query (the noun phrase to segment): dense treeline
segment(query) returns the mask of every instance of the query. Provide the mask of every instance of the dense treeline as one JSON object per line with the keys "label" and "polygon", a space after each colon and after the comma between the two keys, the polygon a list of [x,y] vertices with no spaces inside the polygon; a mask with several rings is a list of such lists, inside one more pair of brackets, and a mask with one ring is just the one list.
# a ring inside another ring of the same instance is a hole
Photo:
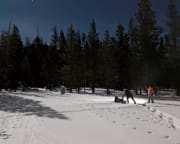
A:
{"label": "dense treeline", "polygon": [[175,6],[172,0],[170,0],[167,10],[167,20],[165,30],[157,24],[155,14],[151,7],[151,4],[149,0],[139,0],[137,11],[134,17],[130,18],[128,31],[125,31],[124,27],[120,24],[116,27],[115,36],[111,36],[109,30],[105,30],[104,37],[100,39],[96,28],[96,24],[94,18],[90,24],[90,28],[88,33],[81,33],[74,29],[73,25],[69,26],[66,33],[59,31],[57,27],[54,27],[52,32],[50,44],[45,44],[39,35],[31,42],[27,39],[23,45],[18,27],[14,25],[7,31],[2,31],[0,37],[0,88],[15,89],[22,85],[25,87],[40,87],[55,88],[64,85],[71,90],[75,87],[79,91],[82,86],[91,87],[93,93],[96,86],[106,88],[108,93],[110,88],[121,89],[125,87],[138,88],[143,87],[148,84],[151,84],[158,87],[169,88],[175,88],[179,93],[180,87],[180,15],[177,11]]}

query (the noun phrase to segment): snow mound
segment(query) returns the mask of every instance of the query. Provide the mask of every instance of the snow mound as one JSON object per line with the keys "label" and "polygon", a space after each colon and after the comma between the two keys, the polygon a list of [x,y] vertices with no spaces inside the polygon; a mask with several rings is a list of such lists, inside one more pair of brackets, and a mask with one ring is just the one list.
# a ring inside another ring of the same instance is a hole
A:
{"label": "snow mound", "polygon": [[160,111],[152,106],[147,105],[147,107],[146,105],[147,109],[159,116],[160,118],[166,120],[171,126],[171,127],[176,129],[176,128],[180,129],[180,120],[173,116],[165,112]]}

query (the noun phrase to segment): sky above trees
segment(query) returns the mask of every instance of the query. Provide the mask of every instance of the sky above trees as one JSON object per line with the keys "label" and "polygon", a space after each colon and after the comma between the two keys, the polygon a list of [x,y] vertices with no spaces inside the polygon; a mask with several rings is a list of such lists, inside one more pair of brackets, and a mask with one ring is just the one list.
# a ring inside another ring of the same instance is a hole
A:
{"label": "sky above trees", "polygon": [[[33,0],[1,0],[0,5],[0,30],[7,30],[10,22],[14,24],[15,23],[19,28],[23,39],[28,36],[32,40],[36,36],[37,32],[37,28],[39,28],[39,33],[45,41],[49,42],[50,36],[52,32],[52,27],[57,26],[59,30],[61,29],[66,32],[71,23],[75,28],[81,32],[88,32],[90,27],[90,23],[93,18],[96,20],[97,30],[100,36],[102,36],[105,30],[109,30],[113,35],[118,24],[122,24],[126,28],[127,28],[130,17],[134,15],[137,10],[137,6],[138,0],[90,0],[92,1],[86,0]],[[151,0],[152,5],[153,9],[156,13],[157,19],[159,23],[163,26],[166,20],[166,12],[168,0]],[[180,8],[180,0],[174,0],[178,12]]]}

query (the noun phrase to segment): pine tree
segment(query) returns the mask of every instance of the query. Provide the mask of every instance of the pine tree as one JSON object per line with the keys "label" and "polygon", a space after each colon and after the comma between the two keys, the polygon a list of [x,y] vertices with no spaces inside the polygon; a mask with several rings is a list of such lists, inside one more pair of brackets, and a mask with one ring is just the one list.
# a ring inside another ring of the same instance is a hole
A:
{"label": "pine tree", "polygon": [[99,42],[98,33],[96,31],[96,24],[94,19],[93,19],[90,25],[90,30],[88,34],[88,43],[89,47],[88,52],[89,57],[88,61],[89,61],[88,63],[89,67],[88,65],[89,69],[88,71],[89,77],[89,83],[92,89],[92,93],[96,92],[95,91],[95,88],[97,84],[98,74],[99,69],[98,64],[99,60],[98,62],[99,50],[99,45],[100,47]]}
{"label": "pine tree", "polygon": [[58,31],[56,27],[53,28],[53,33],[51,37],[51,46],[54,47],[56,48],[54,49],[59,49],[59,40]]}
{"label": "pine tree", "polygon": [[105,31],[104,36],[104,38],[102,46],[103,48],[102,47],[100,54],[101,52],[101,56],[103,60],[101,66],[102,70],[101,70],[102,72],[101,77],[104,77],[102,78],[101,79],[102,83],[103,82],[102,86],[104,86],[107,90],[107,95],[110,94],[110,88],[114,88],[116,83],[115,79],[115,75],[117,75],[116,71],[116,67],[114,58],[113,54],[114,56],[114,45],[112,41],[112,38],[110,36],[109,31]]}
{"label": "pine tree", "polygon": [[82,41],[81,39],[82,45],[81,43],[82,47],[82,83],[84,87],[84,91],[85,90],[86,86],[90,86],[88,84],[89,72],[88,74],[89,69],[89,65],[88,61],[89,63],[89,57],[90,59],[89,54],[89,47],[87,37],[85,33],[82,33]]}
{"label": "pine tree", "polygon": [[138,34],[139,34],[137,26],[134,21],[134,18],[130,18],[129,23],[128,27],[129,25],[129,32],[128,33],[130,41],[129,40],[130,44],[130,48],[131,47],[134,54],[135,55],[137,55],[138,57],[139,53],[139,47]]}
{"label": "pine tree", "polygon": [[157,48],[158,50],[159,37],[161,30],[161,28],[157,26],[157,24],[155,18],[155,14],[151,7],[151,5],[150,0],[140,0],[140,2],[138,4],[138,11],[137,9],[136,17],[138,24],[139,40],[139,43],[140,49],[142,52],[142,59],[143,63],[142,67],[143,67],[141,74],[143,76],[141,79],[141,85],[144,85],[148,83],[155,84],[156,84],[158,67],[158,59]]}
{"label": "pine tree", "polygon": [[29,60],[27,56],[24,56],[24,57],[21,63],[21,80],[23,88],[26,87],[28,87],[30,85],[31,77],[31,69]]}
{"label": "pine tree", "polygon": [[169,44],[169,48],[170,46],[172,50],[175,51],[177,50],[178,42],[179,37],[180,39],[180,32],[178,35],[178,33],[180,29],[179,22],[179,18],[178,13],[176,9],[176,7],[173,2],[173,0],[169,0],[169,2],[167,12],[167,22],[166,24],[168,28],[168,32]]}
{"label": "pine tree", "polygon": [[4,88],[8,88],[8,82],[9,82],[8,78],[9,66],[8,67],[9,60],[8,47],[8,43],[7,32],[5,32],[3,31],[0,38],[0,89]]}
{"label": "pine tree", "polygon": [[82,74],[83,70],[82,55],[83,54],[82,51],[81,41],[81,37],[79,32],[76,32],[75,35],[75,44],[73,50],[73,65],[72,63],[73,67],[73,76],[74,84],[73,82],[74,87],[78,89],[78,93],[80,92],[80,88],[82,85],[83,76]]}
{"label": "pine tree", "polygon": [[169,88],[170,82],[169,71],[167,55],[167,50],[164,44],[164,39],[162,38],[161,37],[158,51],[159,65],[159,70],[160,68],[159,73],[159,80],[158,84],[160,87],[164,87]]}
{"label": "pine tree", "polygon": [[10,88],[15,88],[19,85],[20,77],[20,64],[22,60],[23,56],[22,55],[23,42],[22,44],[20,33],[18,28],[15,24],[14,26],[13,24],[12,31],[13,32],[9,33],[8,37],[9,53],[8,51],[9,55],[9,65],[11,69],[9,74],[9,78],[11,82],[10,83]]}
{"label": "pine tree", "polygon": [[73,78],[74,78],[73,69],[74,69],[73,64],[73,55],[74,49],[76,42],[76,38],[75,31],[73,27],[73,25],[69,25],[71,26],[68,28],[66,40],[66,46],[63,58],[64,59],[64,63],[61,73],[62,71],[63,80],[63,84],[64,82],[65,86],[69,87],[70,91],[71,93],[74,86],[74,82],[75,82]]}
{"label": "pine tree", "polygon": [[124,31],[124,27],[122,25],[118,25],[116,31],[116,43],[117,41],[116,48],[117,65],[117,71],[118,75],[117,75],[118,77],[119,89],[121,89],[125,87],[129,87],[130,86],[129,75],[130,59],[129,41],[129,37],[128,36]]}
{"label": "pine tree", "polygon": [[41,69],[42,60],[43,54],[42,56],[43,43],[42,39],[38,36],[37,36],[32,43],[31,48],[30,46],[30,51],[29,58],[31,70],[32,73],[31,78],[31,83],[32,85],[30,86],[36,87],[40,87],[41,85]]}
{"label": "pine tree", "polygon": [[45,79],[46,77],[47,87],[50,89],[54,88],[60,85],[61,81],[61,75],[60,71],[61,67],[60,52],[60,42],[57,28],[55,26],[52,31],[51,40],[50,45],[47,50],[46,57],[44,57],[43,62],[44,63],[43,68],[44,74],[46,75]]}
{"label": "pine tree", "polygon": [[[142,59],[141,61],[142,56],[142,52],[140,48],[139,39],[139,34],[137,26],[135,23],[134,18],[130,18],[129,23],[129,31],[128,33],[130,41],[129,40],[130,46],[130,50],[131,54],[130,59],[131,66],[130,67],[130,72],[131,86],[135,88],[137,88],[141,86],[140,80],[141,74],[142,69],[141,69],[140,65],[142,65]],[[138,71],[137,69],[138,67]]]}
{"label": "pine tree", "polygon": [[162,37],[160,40],[159,49],[159,53],[158,51],[159,55],[160,63],[162,65],[164,65],[164,61],[166,61],[167,57],[167,51],[164,45],[164,40]]}
{"label": "pine tree", "polygon": [[167,39],[168,41],[167,46],[169,50],[168,54],[169,64],[170,69],[169,72],[170,76],[169,76],[171,80],[171,86],[176,88],[177,95],[180,95],[180,85],[179,81],[180,77],[179,73],[180,71],[180,61],[179,57],[180,55],[179,51],[180,45],[179,38],[180,40],[180,17],[173,2],[173,0],[170,0],[168,5],[167,14],[167,24],[166,22],[168,29]]}
{"label": "pine tree", "polygon": [[61,66],[62,68],[64,66],[65,62],[66,51],[67,45],[66,39],[63,31],[61,29],[59,39],[60,48],[60,52]]}

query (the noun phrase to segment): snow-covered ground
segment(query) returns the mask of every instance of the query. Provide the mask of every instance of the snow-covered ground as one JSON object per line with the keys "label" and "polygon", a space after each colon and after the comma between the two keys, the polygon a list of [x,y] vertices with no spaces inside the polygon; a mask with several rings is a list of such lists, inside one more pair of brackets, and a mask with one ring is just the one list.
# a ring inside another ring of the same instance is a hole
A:
{"label": "snow-covered ground", "polygon": [[114,97],[83,94],[69,94],[61,95],[60,92],[56,92],[41,90],[39,91],[23,92],[19,91],[15,92],[0,92],[0,144],[180,144],[180,129],[178,126],[180,118],[180,101],[166,100],[157,99],[155,104],[143,104],[147,101],[146,97],[142,98],[135,98],[138,104],[134,105],[132,102],[128,104],[113,103]]}

